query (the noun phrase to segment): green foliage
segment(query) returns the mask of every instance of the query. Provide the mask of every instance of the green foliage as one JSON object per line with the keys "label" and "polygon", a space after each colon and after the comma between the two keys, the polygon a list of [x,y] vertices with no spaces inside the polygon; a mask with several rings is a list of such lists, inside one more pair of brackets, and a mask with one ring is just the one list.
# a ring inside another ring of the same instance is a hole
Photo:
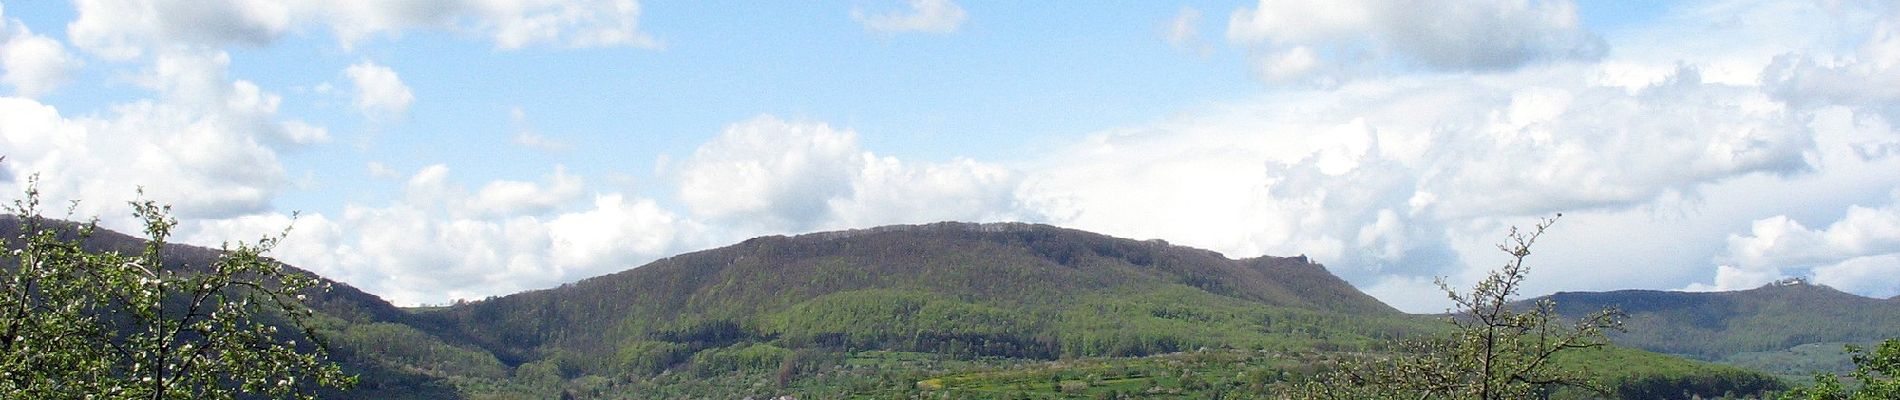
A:
{"label": "green foliage", "polygon": [[515,369],[515,380],[531,385],[546,388],[557,388],[568,379],[561,370],[559,358],[549,358],[538,361],[522,364]]}
{"label": "green foliage", "polygon": [[917,386],[927,393],[956,398],[1110,398],[1143,397],[1179,398],[1270,398],[1278,386],[1294,376],[1290,371],[1305,363],[1318,362],[1326,355],[1310,352],[1272,352],[1237,350],[1214,351],[1210,350],[1133,358],[1093,358],[1047,362],[988,365],[964,371],[938,375],[917,382]]}
{"label": "green foliage", "polygon": [[348,324],[329,336],[331,343],[342,355],[360,362],[371,362],[383,367],[437,377],[455,376],[488,379],[507,378],[508,368],[487,352],[450,345],[433,336],[406,325],[396,323],[376,322],[377,323]]}
{"label": "green foliage", "polygon": [[[1172,296],[1193,305],[1215,301],[1241,306],[1399,318],[1399,314],[1302,258],[1227,259],[1216,253],[1173,246],[1157,241],[1134,241],[1045,226],[942,224],[937,225],[753,239],[732,246],[676,256],[641,267],[556,288],[513,295],[418,313],[424,330],[443,337],[465,338],[509,364],[530,363],[555,347],[582,354],[614,354],[622,342],[637,339],[680,343],[697,350],[746,341],[783,340],[780,346],[935,351],[953,348],[965,355],[1006,355],[1044,358],[1118,350],[1062,345],[1073,326],[1058,326],[1065,320],[1084,321],[1099,313],[1089,309],[1117,299],[1104,296],[1138,296],[1164,291],[1189,291],[1191,296]],[[1116,318],[1144,323],[1180,317],[1124,308],[1111,311]],[[1259,336],[1261,320],[1229,323],[1218,329],[1226,333]],[[1121,348],[1124,352],[1171,351],[1180,347],[1155,346]],[[701,323],[731,323],[722,331],[692,331]],[[901,308],[873,303],[872,298],[900,300]],[[1176,341],[1205,333],[1179,328]],[[832,321],[832,317],[852,319],[851,325]]]}
{"label": "green foliage", "polygon": [[631,340],[621,346],[617,353],[617,357],[623,371],[643,376],[657,374],[676,364],[685,360],[691,353],[687,346],[682,344],[661,341],[645,340]]}
{"label": "green foliage", "polygon": [[[1090,358],[1043,362],[987,362],[953,368],[915,381],[918,393],[907,393],[908,398],[963,398],[986,399],[1037,398],[1095,398],[1272,399],[1313,397],[1301,385],[1313,372],[1313,366],[1334,363],[1355,355],[1343,352],[1210,350],[1141,357]],[[1551,399],[1628,399],[1637,400],[1757,397],[1783,388],[1774,378],[1744,370],[1631,349],[1604,347],[1562,353],[1554,362],[1567,369],[1587,371],[1589,377],[1619,391],[1607,395],[1587,390],[1558,390],[1551,392]],[[813,398],[891,398],[892,389],[851,392],[826,392]],[[1403,398],[1390,393],[1362,392],[1358,398]],[[880,365],[881,370],[916,369],[916,365]],[[819,392],[790,392],[802,398]]]}
{"label": "green foliage", "polygon": [[168,263],[164,256],[165,243],[177,221],[168,216],[169,208],[147,201],[131,203],[150,240],[139,254],[88,251],[82,244],[96,229],[94,223],[74,226],[46,220],[40,215],[38,191],[31,182],[24,198],[7,209],[19,225],[18,237],[2,239],[7,250],[4,281],[0,281],[0,392],[11,398],[157,398],[229,399],[252,395],[286,398],[312,398],[320,387],[347,387],[356,381],[331,362],[307,321],[313,313],[304,303],[306,296],[326,289],[320,281],[310,276],[286,272],[285,266],[263,257],[282,237],[264,238],[256,243],[228,246],[215,262],[193,268]]}
{"label": "green foliage", "polygon": [[[1758,372],[1730,366],[1714,364],[1639,350],[1606,346],[1606,347],[1565,352],[1555,359],[1558,364],[1575,371],[1586,371],[1594,381],[1610,392],[1611,398],[1637,400],[1710,398],[1748,396],[1758,396],[1787,389],[1786,385],[1775,377]],[[1589,390],[1559,389],[1552,398],[1599,398],[1603,395]]]}
{"label": "green foliage", "polygon": [[1543,301],[1527,312],[1515,312],[1510,307],[1528,271],[1524,261],[1536,240],[1556,219],[1540,221],[1528,234],[1512,229],[1509,235],[1512,244],[1498,246],[1512,258],[1501,269],[1493,271],[1465,295],[1439,282],[1458,309],[1447,321],[1454,328],[1448,337],[1404,341],[1402,353],[1383,358],[1371,358],[1346,363],[1337,371],[1317,379],[1304,387],[1308,396],[1328,398],[1401,397],[1471,399],[1523,399],[1557,386],[1585,387],[1598,392],[1609,392],[1580,372],[1567,369],[1553,362],[1556,356],[1567,351],[1602,347],[1608,343],[1603,331],[1619,329],[1621,313],[1613,309],[1602,310],[1570,325],[1559,321],[1552,302]]}
{"label": "green foliage", "polygon": [[1889,339],[1881,342],[1872,352],[1849,344],[1846,348],[1857,368],[1849,375],[1859,383],[1859,388],[1854,388],[1844,384],[1836,375],[1823,373],[1815,375],[1815,385],[1790,391],[1780,398],[1787,400],[1852,400],[1895,399],[1900,398],[1900,339]]}
{"label": "green foliage", "polygon": [[1000,356],[1030,358],[1048,358],[1054,356],[1054,346],[1047,337],[1036,336],[1046,330],[1032,318],[1019,312],[916,292],[884,289],[873,289],[833,293],[794,305],[785,310],[763,318],[765,334],[779,337],[779,341],[798,346],[854,350],[882,349],[933,352],[964,356]]}
{"label": "green foliage", "polygon": [[[563,390],[590,393],[574,385],[590,376],[606,378],[611,388],[661,389],[649,384],[691,377],[707,380],[759,376],[772,387],[808,381],[837,370],[822,361],[861,352],[925,352],[967,362],[997,358],[1042,360],[1099,356],[1138,356],[1204,349],[1360,349],[1433,329],[1425,319],[1400,314],[1301,257],[1233,260],[1212,252],[1037,225],[938,224],[788,237],[757,238],[728,247],[680,255],[627,271],[553,288],[416,312],[413,326],[436,337],[467,342],[494,355],[502,364],[529,366],[533,376],[551,376],[542,361],[562,356]],[[518,384],[457,383],[479,391],[546,390],[546,386],[511,377]],[[699,395],[762,394],[766,392],[710,391]]]}
{"label": "green foliage", "polygon": [[1854,343],[1830,342],[1823,342],[1798,345],[1794,347],[1776,351],[1746,352],[1730,355],[1717,360],[1722,363],[1760,371],[1793,380],[1806,380],[1817,372],[1847,373],[1854,369],[1850,355],[1840,351],[1844,346]]}
{"label": "green foliage", "polygon": [[734,371],[759,371],[778,368],[788,358],[792,356],[792,351],[769,344],[761,343],[749,343],[704,351],[694,354],[690,361],[694,371],[701,376],[711,376]]}
{"label": "green foliage", "polygon": [[1628,331],[1608,335],[1616,344],[1665,353],[1687,355],[1705,360],[1717,360],[1782,374],[1804,376],[1815,370],[1845,373],[1853,368],[1847,357],[1838,351],[1842,343],[1875,343],[1885,338],[1900,337],[1900,303],[1845,293],[1826,286],[1789,281],[1743,291],[1698,293],[1634,290],[1593,293],[1560,293],[1547,297],[1559,303],[1558,313],[1575,318],[1605,307],[1618,307],[1630,314],[1626,324]]}

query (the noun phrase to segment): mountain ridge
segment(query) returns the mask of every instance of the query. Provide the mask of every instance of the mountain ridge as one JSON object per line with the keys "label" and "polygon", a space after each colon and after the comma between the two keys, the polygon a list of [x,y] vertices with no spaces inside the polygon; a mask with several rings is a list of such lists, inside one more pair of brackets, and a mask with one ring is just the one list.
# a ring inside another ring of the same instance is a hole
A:
{"label": "mountain ridge", "polygon": [[[997,313],[1023,327],[1021,332],[985,332],[981,342],[1004,341],[1016,346],[1063,346],[1051,326],[1073,307],[1111,301],[1109,293],[1136,296],[1176,296],[1241,307],[1250,304],[1311,312],[1338,312],[1399,318],[1401,314],[1302,257],[1261,257],[1235,260],[1207,250],[1170,245],[1162,241],[1140,241],[1045,225],[1015,223],[985,224],[946,222],[748,239],[732,245],[663,258],[641,266],[548,289],[530,291],[424,312],[434,331],[452,335],[461,332],[512,363],[535,359],[546,344],[575,351],[610,351],[621,341],[661,338],[671,330],[694,329],[694,324],[725,323],[727,330],[750,330],[760,340],[793,328],[764,326],[781,314],[869,302],[868,298],[893,295],[892,291],[929,296],[931,304]],[[484,331],[477,321],[500,320],[494,330]],[[585,334],[548,335],[561,326]],[[500,316],[526,314],[536,318],[505,319]]]}
{"label": "mountain ridge", "polygon": [[1559,314],[1574,318],[1611,305],[1629,314],[1626,332],[1612,332],[1610,338],[1619,345],[1713,361],[1723,362],[1788,375],[1804,375],[1819,366],[1841,370],[1851,366],[1846,355],[1839,350],[1841,344],[1868,343],[1900,336],[1900,301],[1862,296],[1803,281],[1792,279],[1743,290],[1714,292],[1694,292],[1647,290],[1623,290],[1599,292],[1563,292],[1528,300],[1552,299]]}

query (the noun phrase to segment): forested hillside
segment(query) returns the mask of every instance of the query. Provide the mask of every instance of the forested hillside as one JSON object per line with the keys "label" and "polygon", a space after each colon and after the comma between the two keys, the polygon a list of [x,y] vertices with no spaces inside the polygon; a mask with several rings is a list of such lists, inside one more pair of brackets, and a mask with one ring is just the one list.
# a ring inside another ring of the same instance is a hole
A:
{"label": "forested hillside", "polygon": [[672,257],[642,267],[557,288],[495,298],[423,313],[431,330],[476,342],[513,364],[572,354],[622,354],[621,361],[576,363],[586,373],[615,373],[631,365],[658,369],[692,360],[695,354],[712,353],[796,349],[920,351],[962,355],[1051,359],[1064,356],[1144,355],[1208,347],[1272,348],[1358,345],[1417,332],[1417,319],[1397,312],[1301,257],[1230,260],[1216,253],[1153,241],[1135,241],[1040,225],[944,223],[786,237],[760,237],[733,246]]}
{"label": "forested hillside", "polygon": [[1686,292],[1635,290],[1603,292],[1569,292],[1550,295],[1563,315],[1577,315],[1607,306],[1617,306],[1630,314],[1627,333],[1613,334],[1612,339],[1622,345],[1763,369],[1790,375],[1803,375],[1815,370],[1843,370],[1851,366],[1840,345],[1850,343],[1871,343],[1888,338],[1900,337],[1900,301],[1859,296],[1797,280],[1789,280],[1749,290],[1726,292]]}

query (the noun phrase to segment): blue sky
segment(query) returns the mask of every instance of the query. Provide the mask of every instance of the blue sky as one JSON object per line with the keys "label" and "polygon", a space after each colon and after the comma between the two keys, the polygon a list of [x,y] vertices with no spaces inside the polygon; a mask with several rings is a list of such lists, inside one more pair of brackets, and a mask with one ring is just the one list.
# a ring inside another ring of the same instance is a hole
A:
{"label": "blue sky", "polygon": [[1889,3],[1726,0],[1670,2],[1470,0],[1430,6],[1391,0],[1038,4],[929,0],[774,3],[525,0],[406,2],[84,0],[0,3],[0,155],[0,188],[17,194],[31,174],[54,200],[84,199],[78,211],[120,228],[131,226],[120,203],[142,185],[151,198],[176,204],[188,242],[207,244],[257,237],[296,222],[278,257],[404,304],[439,303],[556,285],[754,236],[949,220],[1037,222],[1213,249],[1235,257],[1307,254],[1370,293],[1407,311],[1435,311],[1445,306],[1430,281],[1471,282],[1503,259],[1491,247],[1507,228],[1563,211],[1529,292],[1633,288],[1731,290],[1799,276],[1872,297],[1900,294],[1900,173],[1900,9]]}

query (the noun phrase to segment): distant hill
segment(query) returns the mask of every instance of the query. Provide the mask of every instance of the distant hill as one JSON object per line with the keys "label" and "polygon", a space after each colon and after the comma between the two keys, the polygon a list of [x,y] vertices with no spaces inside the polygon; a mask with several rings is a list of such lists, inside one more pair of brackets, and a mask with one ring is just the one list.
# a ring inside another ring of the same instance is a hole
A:
{"label": "distant hill", "polygon": [[1326,341],[1343,342],[1413,333],[1414,320],[1356,289],[1303,257],[1230,260],[1215,252],[1172,245],[1161,241],[1138,241],[1043,225],[941,223],[813,234],[756,238],[731,246],[671,257],[637,268],[556,288],[515,294],[422,313],[436,331],[481,344],[512,365],[557,353],[600,354],[636,348],[676,348],[688,353],[743,342],[768,342],[787,348],[881,349],[1038,358],[1089,355],[1138,355],[1203,347],[1297,345]]}
{"label": "distant hill", "polygon": [[[1846,357],[1839,352],[1841,343],[1866,343],[1900,336],[1900,300],[1871,298],[1845,293],[1826,286],[1791,279],[1750,290],[1722,292],[1690,292],[1638,290],[1599,292],[1562,292],[1547,297],[1555,301],[1560,315],[1577,316],[1608,306],[1616,306],[1630,314],[1627,333],[1610,335],[1617,344],[1659,352],[1685,355],[1706,360],[1725,361],[1778,372],[1811,372],[1813,365],[1844,365]],[[1800,362],[1801,367],[1777,367]],[[1819,352],[1811,344],[1825,344]],[[1805,355],[1798,359],[1788,358],[1797,354]]]}

